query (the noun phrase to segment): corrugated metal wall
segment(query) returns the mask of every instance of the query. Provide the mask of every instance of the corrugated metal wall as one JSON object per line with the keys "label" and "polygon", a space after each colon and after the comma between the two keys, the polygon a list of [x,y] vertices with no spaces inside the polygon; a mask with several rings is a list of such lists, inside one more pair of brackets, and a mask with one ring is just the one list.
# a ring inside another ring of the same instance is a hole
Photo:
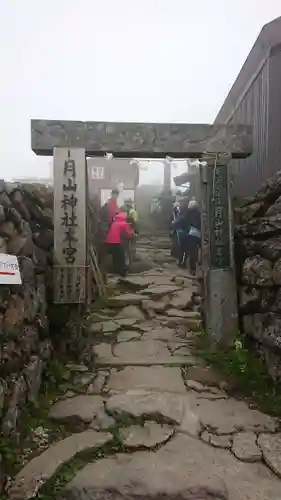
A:
{"label": "corrugated metal wall", "polygon": [[233,182],[234,182],[233,191],[234,195],[240,197],[248,196],[254,193],[260,186],[267,176],[266,170],[267,166],[268,120],[269,112],[269,62],[267,61],[257,75],[228,122],[230,124],[250,124],[253,128],[253,154],[245,160],[236,160],[232,162]]}
{"label": "corrugated metal wall", "polygon": [[271,176],[281,169],[281,45],[279,45],[271,50],[269,61],[269,93],[270,97],[268,119],[268,158],[266,167],[266,178]]}
{"label": "corrugated metal wall", "polygon": [[233,194],[238,197],[251,196],[260,188],[261,184],[278,171],[281,167],[281,16],[263,27],[239,74],[232,87],[216,118],[215,123],[230,124],[250,124],[253,128],[253,154],[245,160],[236,160],[232,162]]}

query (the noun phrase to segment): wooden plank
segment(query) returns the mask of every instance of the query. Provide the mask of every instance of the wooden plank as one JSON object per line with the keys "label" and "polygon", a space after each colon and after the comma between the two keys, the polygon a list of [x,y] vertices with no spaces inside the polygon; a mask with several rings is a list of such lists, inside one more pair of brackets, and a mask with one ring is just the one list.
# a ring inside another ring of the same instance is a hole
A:
{"label": "wooden plank", "polygon": [[244,158],[252,153],[252,131],[250,126],[239,125],[179,124],[145,123],[82,122],[78,121],[31,120],[31,145],[34,152],[39,155],[52,156],[54,147],[64,147],[85,148],[87,156],[101,156],[108,152],[112,153],[116,157],[162,158],[168,155],[174,158],[191,157],[201,157],[205,152],[216,153],[231,153],[233,158]]}
{"label": "wooden plank", "polygon": [[86,162],[84,149],[54,148],[54,155],[54,273],[54,303],[84,303],[86,299],[86,271],[87,257],[86,234]]}
{"label": "wooden plank", "polygon": [[197,172],[185,172],[180,175],[173,178],[174,182],[176,186],[181,186],[189,182],[192,182],[194,179],[195,175],[197,175]]}

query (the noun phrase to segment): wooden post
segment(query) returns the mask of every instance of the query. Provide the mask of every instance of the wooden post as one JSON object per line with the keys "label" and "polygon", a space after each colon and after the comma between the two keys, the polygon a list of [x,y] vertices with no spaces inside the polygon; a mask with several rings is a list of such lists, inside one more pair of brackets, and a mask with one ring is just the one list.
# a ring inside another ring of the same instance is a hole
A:
{"label": "wooden post", "polygon": [[170,194],[171,188],[171,163],[167,160],[163,162],[164,164],[164,179],[163,186],[164,184],[163,192],[166,194]]}
{"label": "wooden post", "polygon": [[87,290],[87,232],[86,209],[86,166],[85,149],[81,148],[54,148],[54,303],[85,303]]}
{"label": "wooden post", "polygon": [[229,156],[218,156],[217,160],[207,159],[209,165],[203,168],[206,173],[203,184],[205,188],[202,219],[204,219],[203,226],[203,257],[204,283],[205,291],[204,295],[205,317],[205,324],[209,337],[216,343],[223,343],[231,339],[237,328],[237,295],[233,251],[233,233],[229,178]]}

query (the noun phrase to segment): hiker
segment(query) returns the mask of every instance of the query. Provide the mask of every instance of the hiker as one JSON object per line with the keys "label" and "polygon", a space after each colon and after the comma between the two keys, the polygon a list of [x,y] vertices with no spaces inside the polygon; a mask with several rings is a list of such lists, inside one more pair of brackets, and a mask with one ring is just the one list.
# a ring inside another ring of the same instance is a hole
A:
{"label": "hiker", "polygon": [[183,199],[180,204],[180,208],[179,212],[177,216],[174,220],[172,224],[172,229],[175,241],[174,240],[174,244],[177,240],[178,245],[177,246],[177,251],[178,263],[179,267],[184,267],[185,269],[188,255],[187,250],[187,241],[189,230],[189,225],[186,216],[188,208],[188,199]]}
{"label": "hiker", "polygon": [[103,244],[107,235],[113,220],[120,209],[117,204],[117,200],[120,192],[116,189],[112,189],[111,196],[108,200],[102,207],[100,213],[100,240]]}
{"label": "hiker", "polygon": [[187,212],[186,213],[186,218],[189,229],[187,239],[187,252],[189,256],[189,269],[192,275],[196,275],[196,268],[198,261],[199,250],[201,246],[201,215],[198,203],[194,198],[189,203]]}
{"label": "hiker", "polygon": [[180,214],[180,204],[179,202],[175,202],[173,206],[170,235],[171,241],[171,256],[177,259],[179,258],[179,236],[177,230],[173,229],[173,224],[178,218]]}
{"label": "hiker", "polygon": [[132,239],[134,233],[130,225],[127,221],[127,214],[123,212],[119,212],[112,221],[105,239],[105,247],[107,252],[112,256],[113,268],[113,272],[125,278],[126,273],[125,250],[122,244],[122,239],[125,238],[128,240]]}
{"label": "hiker", "polygon": [[130,266],[132,260],[136,260],[137,258],[136,243],[136,239],[138,235],[138,215],[134,204],[132,200],[128,199],[129,200],[125,200],[122,210],[126,213],[127,213],[127,221],[131,226],[134,232],[134,235],[130,241],[130,243],[129,247],[125,244],[127,252],[128,264]]}
{"label": "hiker", "polygon": [[108,201],[105,205],[107,205],[107,211],[108,217],[107,219],[109,223],[111,222],[116,215],[116,214],[120,212],[120,208],[118,207],[117,200],[119,196],[119,192],[118,189],[113,189],[111,193],[111,196]]}
{"label": "hiker", "polygon": [[126,200],[125,201],[122,209],[126,214],[127,212],[128,220],[127,218],[128,223],[130,223],[135,233],[138,233],[138,229],[137,225],[138,221],[138,217],[136,209],[132,200],[130,199]]}

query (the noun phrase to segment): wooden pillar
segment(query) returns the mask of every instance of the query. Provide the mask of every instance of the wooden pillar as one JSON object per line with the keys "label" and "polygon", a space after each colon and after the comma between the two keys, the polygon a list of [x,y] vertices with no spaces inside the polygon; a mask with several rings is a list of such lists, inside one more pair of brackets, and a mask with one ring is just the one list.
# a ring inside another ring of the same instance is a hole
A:
{"label": "wooden pillar", "polygon": [[170,194],[171,188],[171,164],[169,161],[165,161],[164,164],[164,193],[166,194]]}
{"label": "wooden pillar", "polygon": [[236,281],[233,252],[233,235],[232,214],[230,196],[229,167],[229,157],[224,155],[216,160],[207,159],[208,165],[201,169],[201,180],[203,193],[202,200],[202,226],[203,237],[202,250],[204,285],[204,304],[205,326],[210,339],[215,343],[227,343],[237,329],[237,298]]}
{"label": "wooden pillar", "polygon": [[86,215],[87,191],[87,178],[85,148],[59,148],[55,147],[53,152],[54,156],[54,303],[85,303],[87,292],[87,219]]}

